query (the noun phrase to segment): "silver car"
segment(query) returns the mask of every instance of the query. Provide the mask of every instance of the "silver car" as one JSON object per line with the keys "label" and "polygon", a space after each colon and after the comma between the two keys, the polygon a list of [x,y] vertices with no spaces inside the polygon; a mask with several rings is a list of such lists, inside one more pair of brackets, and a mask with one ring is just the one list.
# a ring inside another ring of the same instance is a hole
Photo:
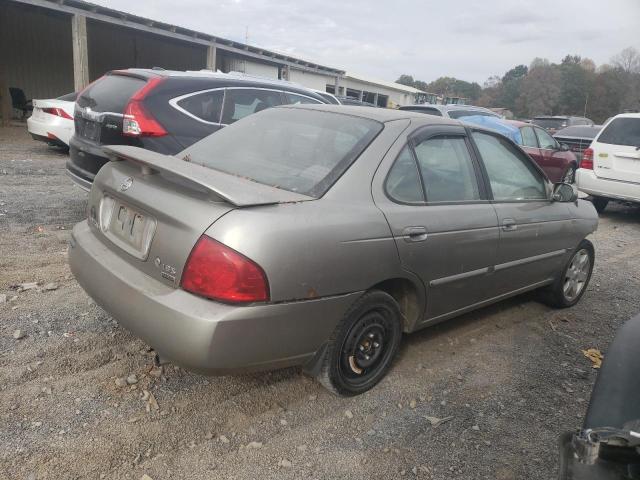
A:
{"label": "silver car", "polygon": [[404,334],[529,290],[543,289],[544,298],[555,307],[574,306],[587,288],[594,261],[594,249],[586,237],[597,228],[597,216],[591,203],[578,200],[572,185],[552,185],[541,170],[517,145],[496,133],[446,119],[404,111],[327,105],[276,107],[248,117],[196,143],[175,157],[127,146],[110,147],[111,161],[100,170],[90,193],[87,219],[74,227],[69,256],[70,266],[82,288],[125,327],[152,345],[160,357],[196,371],[212,374],[300,365],[329,389],[340,395],[362,394],[386,374]]}

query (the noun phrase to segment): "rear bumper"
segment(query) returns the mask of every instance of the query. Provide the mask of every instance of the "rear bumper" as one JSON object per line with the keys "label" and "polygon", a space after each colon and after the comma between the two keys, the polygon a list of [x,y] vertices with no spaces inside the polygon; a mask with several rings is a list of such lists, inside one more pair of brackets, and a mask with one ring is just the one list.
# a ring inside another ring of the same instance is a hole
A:
{"label": "rear bumper", "polygon": [[606,179],[597,177],[593,171],[588,169],[578,169],[576,173],[576,182],[578,189],[590,195],[599,196],[623,201],[640,202],[640,184],[629,182]]}
{"label": "rear bumper", "polygon": [[76,225],[73,230],[69,258],[70,267],[79,283],[91,297],[125,327],[153,347],[161,356],[186,368],[203,373],[216,374],[240,371],[270,369],[302,364],[308,361],[330,336],[338,322],[362,292],[311,300],[251,306],[232,306],[208,300],[169,286],[141,272],[108,248],[93,232],[86,221]]}
{"label": "rear bumper", "polygon": [[[68,147],[70,139],[73,133],[74,126],[72,121],[67,120],[55,117],[53,121],[45,122],[29,117],[27,120],[27,129],[34,139],[46,142],[50,144]],[[51,139],[50,134],[55,137]]]}
{"label": "rear bumper", "polygon": [[70,139],[69,146],[69,159],[66,164],[67,171],[72,180],[85,189],[92,184],[96,174],[97,174],[102,166],[106,164],[109,160],[100,147],[94,146],[74,136]]}

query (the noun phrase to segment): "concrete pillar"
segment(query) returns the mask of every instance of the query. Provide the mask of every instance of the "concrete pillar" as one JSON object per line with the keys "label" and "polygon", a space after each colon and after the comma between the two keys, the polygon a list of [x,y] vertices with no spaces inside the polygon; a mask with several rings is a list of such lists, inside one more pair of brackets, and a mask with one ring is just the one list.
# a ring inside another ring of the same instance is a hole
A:
{"label": "concrete pillar", "polygon": [[378,97],[379,95],[377,91],[374,95],[374,105],[378,106]]}
{"label": "concrete pillar", "polygon": [[284,65],[282,68],[282,79],[285,80],[289,81],[290,79],[290,69],[289,65]]}
{"label": "concrete pillar", "polygon": [[215,72],[216,70],[217,52],[217,48],[215,44],[212,44],[207,47],[206,58],[206,69],[211,70]]}
{"label": "concrete pillar", "polygon": [[334,95],[339,95],[339,78],[337,75],[334,79]]}
{"label": "concrete pillar", "polygon": [[0,69],[0,110],[2,118],[2,126],[9,126],[11,121],[12,113],[12,103],[10,95],[9,87],[4,72]]}
{"label": "concrete pillar", "polygon": [[359,96],[359,101],[362,102],[364,97],[364,90],[361,90]]}
{"label": "concrete pillar", "polygon": [[74,14],[71,19],[72,25],[73,69],[74,67],[74,91],[80,91],[89,84],[89,75],[88,54],[87,37],[86,16],[77,14]]}

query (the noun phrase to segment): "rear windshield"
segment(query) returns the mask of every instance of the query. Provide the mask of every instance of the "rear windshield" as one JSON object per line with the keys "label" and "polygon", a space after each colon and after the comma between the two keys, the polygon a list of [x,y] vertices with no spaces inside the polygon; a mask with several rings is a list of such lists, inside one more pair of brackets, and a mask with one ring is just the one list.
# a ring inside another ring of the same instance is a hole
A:
{"label": "rear windshield", "polygon": [[537,118],[532,120],[532,123],[547,129],[550,128],[554,129],[558,129],[564,127],[566,127],[568,122],[567,119],[561,119],[543,118],[539,119]]}
{"label": "rear windshield", "polygon": [[73,92],[66,94],[56,98],[59,100],[67,101],[71,102],[75,102],[78,94],[77,92]]}
{"label": "rear windshield", "polygon": [[434,108],[412,107],[402,107],[401,110],[409,111],[413,111],[430,115],[438,116],[442,116],[442,113],[438,110]]}
{"label": "rear windshield", "polygon": [[598,143],[640,147],[640,118],[626,118],[616,118],[607,125],[597,140]]}
{"label": "rear windshield", "polygon": [[367,119],[335,113],[292,108],[275,108],[251,115],[199,141],[181,153],[180,157],[206,167],[253,180],[259,183],[318,198],[323,195],[353,162],[383,128],[381,123]]}
{"label": "rear windshield", "polygon": [[88,107],[97,112],[108,112],[123,113],[128,102],[135,92],[142,88],[146,84],[145,80],[129,76],[121,75],[107,75],[90,85],[77,100],[78,105],[84,108]]}
{"label": "rear windshield", "polygon": [[480,116],[495,117],[499,118],[499,116],[495,114],[489,112],[485,112],[480,110],[449,110],[449,118],[457,119],[461,117],[472,116]]}

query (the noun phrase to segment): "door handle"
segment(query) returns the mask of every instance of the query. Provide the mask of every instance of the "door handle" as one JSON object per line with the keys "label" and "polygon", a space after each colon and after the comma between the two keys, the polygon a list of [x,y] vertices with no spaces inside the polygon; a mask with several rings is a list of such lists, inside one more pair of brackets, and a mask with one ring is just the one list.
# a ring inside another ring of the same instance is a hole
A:
{"label": "door handle", "polygon": [[411,227],[406,227],[403,231],[403,237],[406,242],[418,242],[426,240],[427,236],[427,231],[425,227],[419,226],[413,226]]}
{"label": "door handle", "polygon": [[502,230],[505,231],[513,231],[517,230],[517,225],[514,219],[509,218],[505,218],[502,223]]}

